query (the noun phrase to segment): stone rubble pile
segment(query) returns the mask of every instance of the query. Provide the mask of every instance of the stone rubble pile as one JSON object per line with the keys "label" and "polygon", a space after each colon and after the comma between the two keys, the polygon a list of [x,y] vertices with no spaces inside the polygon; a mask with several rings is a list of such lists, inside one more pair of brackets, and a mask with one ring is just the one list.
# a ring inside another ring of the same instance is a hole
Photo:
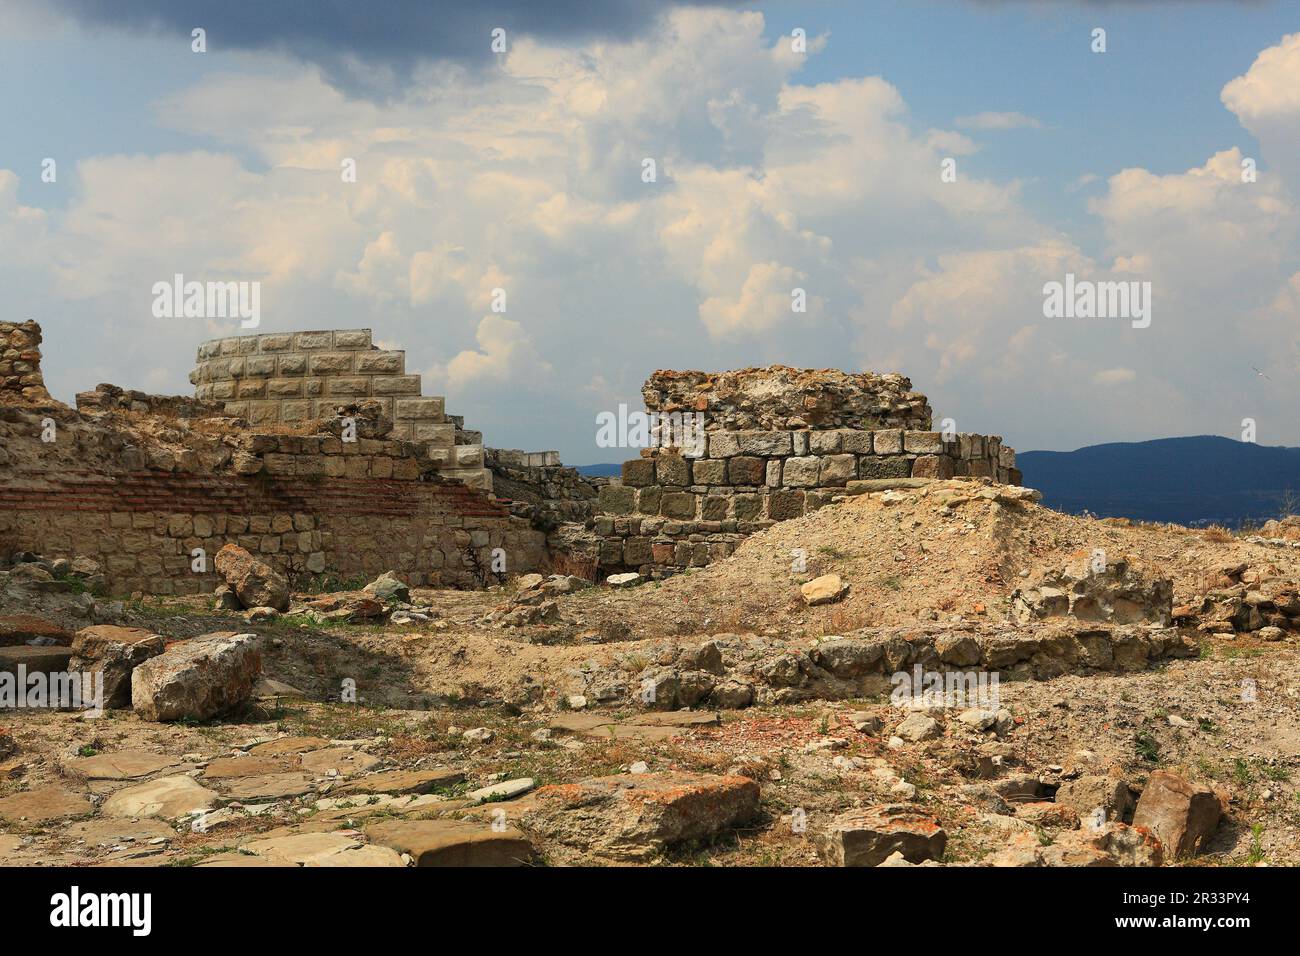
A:
{"label": "stone rubble pile", "polygon": [[1014,591],[1011,596],[1011,615],[1020,624],[1067,616],[1082,621],[1112,623],[1122,625],[1144,622],[1164,626],[1169,624],[1172,615],[1173,585],[1168,578],[1150,578],[1124,559],[1112,559],[1095,568],[1088,562],[1081,562],[1080,566],[1049,570],[1039,575],[1036,582]]}
{"label": "stone rubble pile", "polygon": [[1061,623],[1050,626],[1004,626],[981,624],[960,629],[935,625],[864,629],[839,637],[826,637],[804,650],[790,650],[781,642],[755,635],[718,634],[694,648],[681,651],[668,644],[629,679],[621,665],[585,669],[574,692],[600,704],[630,703],[661,710],[694,707],[736,708],[791,704],[814,700],[839,700],[892,693],[895,674],[917,671],[962,678],[965,691],[975,672],[998,672],[1000,680],[1047,679],[1069,673],[1141,671],[1159,659],[1196,657],[1197,644],[1174,628],[1149,625],[1110,626]]}

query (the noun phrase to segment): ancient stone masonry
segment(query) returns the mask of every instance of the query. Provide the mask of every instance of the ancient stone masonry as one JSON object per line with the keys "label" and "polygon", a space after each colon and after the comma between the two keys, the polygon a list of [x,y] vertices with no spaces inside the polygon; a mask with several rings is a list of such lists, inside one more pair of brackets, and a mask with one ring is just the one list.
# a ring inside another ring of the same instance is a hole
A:
{"label": "ancient stone masonry", "polygon": [[[0,561],[14,551],[36,551],[53,558],[83,556],[102,564],[110,593],[182,594],[212,591],[219,581],[211,559],[224,544],[238,544],[296,578],[330,574],[343,579],[371,578],[391,569],[412,585],[483,586],[481,571],[503,553],[510,572],[530,571],[545,559],[545,535],[524,518],[510,516],[507,506],[483,491],[491,482],[477,477],[481,467],[450,467],[450,443],[389,437],[395,428],[382,409],[369,397],[341,407],[355,417],[358,440],[346,441],[338,434],[339,416],[278,424],[262,432],[205,399],[152,396],[104,385],[79,395],[77,411],[55,402],[38,409],[0,395]],[[196,568],[195,549],[207,558]],[[421,421],[409,417],[407,434]]]}
{"label": "ancient stone masonry", "polygon": [[484,467],[482,441],[457,441],[458,418],[445,416],[443,398],[422,396],[421,376],[405,372],[405,351],[379,349],[373,345],[371,329],[350,329],[239,336],[205,342],[198,349],[198,363],[190,375],[198,399],[223,403],[227,413],[247,420],[252,426],[295,425],[331,417],[337,404],[377,401],[393,424],[392,437],[425,443],[438,462],[440,474],[491,491],[491,473]]}
{"label": "ancient stone masonry", "polygon": [[510,501],[512,514],[528,517],[538,527],[549,531],[562,522],[586,521],[594,513],[599,489],[608,483],[607,478],[593,478],[582,475],[574,468],[563,466],[557,451],[531,452],[490,448],[485,450],[485,461],[492,473],[496,495]]}
{"label": "ancient stone masonry", "polygon": [[705,412],[707,430],[778,430],[810,428],[889,428],[930,430],[932,413],[925,396],[912,391],[910,380],[898,374],[848,373],[838,370],[808,370],[777,365],[719,373],[661,370],[655,372],[641,389],[648,412]]}
{"label": "ancient stone masonry", "polygon": [[77,393],[75,397],[77,408],[84,411],[101,411],[118,410],[188,419],[219,417],[225,415],[223,403],[206,401],[185,396],[165,396],[153,395],[135,390],[128,390],[109,384],[100,383],[94,390]]}
{"label": "ancient stone masonry", "polygon": [[40,345],[42,338],[40,326],[32,321],[22,323],[0,322],[0,401],[7,402],[19,400],[29,403],[50,402],[50,397],[45,388],[40,365]]}
{"label": "ancient stone masonry", "polygon": [[743,538],[776,522],[800,516],[844,496],[916,480],[965,477],[1019,485],[1013,449],[1002,445],[1000,436],[931,432],[929,404],[902,375],[850,374],[774,367],[727,373],[655,372],[643,390],[650,411],[663,415],[702,416],[702,432],[688,433],[701,418],[682,418],[685,438],[676,446],[645,448],[639,458],[623,463],[621,481],[600,489],[597,513],[588,524],[589,535],[573,545],[598,554],[602,570],[652,570],[657,568],[700,566],[729,555]]}

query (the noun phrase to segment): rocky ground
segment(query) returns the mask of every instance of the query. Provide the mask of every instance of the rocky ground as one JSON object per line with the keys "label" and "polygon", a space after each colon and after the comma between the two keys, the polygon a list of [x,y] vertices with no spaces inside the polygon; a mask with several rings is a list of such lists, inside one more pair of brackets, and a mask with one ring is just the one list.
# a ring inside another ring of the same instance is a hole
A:
{"label": "rocky ground", "polygon": [[[590,585],[570,578],[525,577],[484,592],[410,590],[383,578],[365,591],[292,595],[238,554],[223,559],[231,589],[217,598],[109,600],[86,591],[94,569],[28,562],[0,574],[0,665],[51,655],[130,678],[117,685],[130,704],[96,717],[44,708],[0,712],[0,863],[23,865],[453,865],[465,863],[723,865],[1295,865],[1300,862],[1300,717],[1295,588],[1300,572],[1287,527],[1257,538],[1069,517],[1042,508],[1020,490],[933,482],[855,497],[752,537],[727,561],[664,581]],[[913,670],[998,674],[995,699],[891,702],[892,675]]]}

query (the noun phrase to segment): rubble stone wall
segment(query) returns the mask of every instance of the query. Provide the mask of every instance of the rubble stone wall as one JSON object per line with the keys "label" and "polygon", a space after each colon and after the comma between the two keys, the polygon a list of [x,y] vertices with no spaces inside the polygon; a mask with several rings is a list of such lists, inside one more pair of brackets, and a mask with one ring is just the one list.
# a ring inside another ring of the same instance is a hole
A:
{"label": "rubble stone wall", "polygon": [[490,448],[485,450],[485,461],[493,476],[494,494],[510,501],[511,513],[528,519],[547,532],[563,522],[585,522],[595,513],[598,490],[608,483],[608,479],[584,476],[575,469],[561,464],[559,453],[554,451],[536,452]]}
{"label": "rubble stone wall", "polygon": [[834,428],[842,427],[929,430],[933,415],[925,395],[912,391],[911,380],[897,373],[850,373],[835,369],[799,369],[777,365],[716,373],[664,370],[654,372],[641,390],[648,412],[703,412],[707,430]]}
{"label": "rubble stone wall", "polygon": [[45,388],[40,364],[41,358],[39,347],[42,340],[41,328],[35,321],[20,323],[0,322],[0,401],[22,400],[28,402],[48,401],[50,397]]}
{"label": "rubble stone wall", "polygon": [[[440,463],[449,450],[411,441],[365,439],[347,443],[336,437],[245,433],[210,435],[194,430],[181,445],[152,444],[118,428],[110,414],[63,416],[55,442],[41,442],[41,414],[10,408],[0,418],[0,546],[9,551],[30,550],[51,557],[91,556],[105,568],[110,592],[169,594],[211,591],[218,582],[210,561],[222,544],[237,543],[293,575],[333,574],[346,579],[369,578],[392,569],[410,583],[476,587],[489,583],[494,549],[504,549],[509,573],[531,571],[546,562],[545,534],[480,490],[441,477]],[[202,571],[192,569],[192,549],[203,548],[208,563]]]}

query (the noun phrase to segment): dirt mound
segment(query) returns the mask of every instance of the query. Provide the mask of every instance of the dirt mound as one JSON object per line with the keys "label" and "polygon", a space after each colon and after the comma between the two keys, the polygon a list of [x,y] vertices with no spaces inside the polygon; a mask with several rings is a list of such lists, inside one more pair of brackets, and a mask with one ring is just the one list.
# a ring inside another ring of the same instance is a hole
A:
{"label": "dirt mound", "polygon": [[[1007,619],[1013,589],[1050,569],[1124,559],[1142,576],[1172,580],[1175,605],[1192,602],[1226,581],[1224,572],[1245,565],[1256,579],[1296,579],[1300,566],[1296,551],[1169,525],[1139,525],[1120,520],[1101,520],[1058,513],[1021,497],[1022,491],[955,481],[935,481],[922,488],[885,491],[851,498],[753,535],[726,560],[678,575],[659,584],[618,592],[602,591],[586,618],[626,623],[629,637],[736,631],[814,636],[843,633],[860,627],[900,625],[925,620]],[[799,595],[800,584],[833,572],[849,584],[848,594],[838,603],[808,608]]]}

